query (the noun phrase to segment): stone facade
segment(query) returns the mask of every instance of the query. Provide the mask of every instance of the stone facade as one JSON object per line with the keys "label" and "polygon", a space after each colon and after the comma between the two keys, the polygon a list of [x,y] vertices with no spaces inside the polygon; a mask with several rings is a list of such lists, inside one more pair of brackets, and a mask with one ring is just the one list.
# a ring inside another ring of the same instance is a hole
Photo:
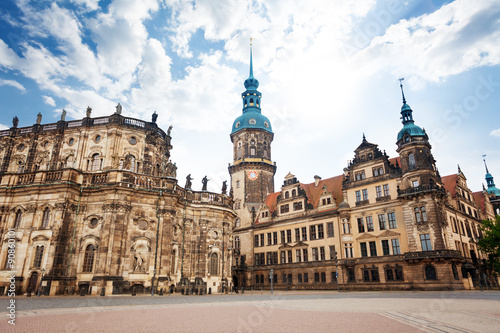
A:
{"label": "stone facade", "polygon": [[[0,258],[2,282],[0,289],[4,294],[10,272],[15,271],[18,292],[36,292],[41,284],[42,292],[50,295],[79,292],[96,294],[102,292],[106,294],[150,291],[153,284],[157,291],[173,290],[199,293],[220,290],[223,284],[231,285],[231,257],[232,229],[236,218],[230,196],[203,191],[197,192],[180,187],[176,178],[176,166],[170,160],[171,141],[170,130],[165,133],[155,123],[124,117],[116,113],[108,117],[91,118],[89,113],[85,119],[43,125],[39,124],[24,128],[13,128],[0,132],[1,181],[0,186],[0,234],[3,240]],[[6,257],[9,238],[16,238],[15,265],[10,268]]]}

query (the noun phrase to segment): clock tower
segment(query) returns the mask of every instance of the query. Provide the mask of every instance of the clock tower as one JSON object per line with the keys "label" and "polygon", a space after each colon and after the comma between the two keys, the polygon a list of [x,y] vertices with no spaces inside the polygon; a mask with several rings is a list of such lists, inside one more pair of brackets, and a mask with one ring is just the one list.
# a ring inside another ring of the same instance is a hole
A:
{"label": "clock tower", "polygon": [[241,95],[243,105],[242,114],[234,120],[230,136],[233,147],[233,164],[229,166],[234,202],[234,207],[240,220],[236,228],[249,228],[257,217],[256,215],[261,205],[269,194],[274,192],[274,175],[276,171],[276,165],[271,159],[271,144],[274,135],[269,119],[261,114],[261,104],[262,94],[258,91],[259,81],[253,77],[252,44],[250,44],[250,76],[243,82],[246,89]]}

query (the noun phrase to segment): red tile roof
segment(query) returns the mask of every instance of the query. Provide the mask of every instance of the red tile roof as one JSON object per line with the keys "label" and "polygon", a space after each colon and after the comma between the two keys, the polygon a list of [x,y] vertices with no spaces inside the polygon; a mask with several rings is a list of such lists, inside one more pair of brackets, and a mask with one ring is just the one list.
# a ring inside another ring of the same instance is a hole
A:
{"label": "red tile roof", "polygon": [[[338,206],[343,200],[342,183],[344,176],[340,175],[330,178],[325,179],[319,181],[318,186],[315,186],[315,182],[307,184],[300,183],[300,187],[305,190],[308,199],[308,203],[312,204],[314,208],[317,208],[319,200],[320,195],[323,190],[323,188],[326,184],[327,191],[331,192]],[[281,193],[281,191],[274,193],[268,195],[265,201],[265,203],[269,208],[271,214],[276,210],[277,198]]]}
{"label": "red tile roof", "polygon": [[472,195],[478,207],[479,208],[480,208],[482,213],[485,213],[485,197],[483,192],[481,191],[477,191],[479,192],[473,192]]}
{"label": "red tile roof", "polygon": [[456,187],[458,180],[458,175],[456,174],[451,174],[453,175],[449,175],[441,177],[441,179],[446,190],[446,191],[450,192],[451,196],[454,197],[456,196]]}
{"label": "red tile roof", "polygon": [[401,167],[401,163],[399,155],[398,157],[391,158],[388,160],[392,165],[396,166],[396,161],[397,163],[397,164],[400,168]]}

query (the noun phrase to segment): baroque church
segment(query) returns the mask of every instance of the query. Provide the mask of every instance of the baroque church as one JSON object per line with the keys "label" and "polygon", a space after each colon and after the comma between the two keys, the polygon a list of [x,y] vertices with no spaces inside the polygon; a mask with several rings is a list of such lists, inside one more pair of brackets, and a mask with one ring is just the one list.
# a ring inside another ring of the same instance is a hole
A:
{"label": "baroque church", "polygon": [[257,89],[260,83],[253,75],[252,53],[250,53],[250,77],[244,82],[246,90],[242,95],[244,112],[234,121],[230,136],[233,147],[233,162],[229,167],[235,210],[238,216],[233,232],[234,256],[233,279],[235,286],[247,288],[283,289],[404,290],[441,290],[470,289],[479,284],[498,285],[498,277],[486,269],[484,261],[488,256],[477,248],[476,243],[482,236],[481,219],[494,219],[495,213],[500,214],[498,203],[500,193],[486,167],[488,189],[473,193],[468,187],[466,177],[459,167],[456,174],[441,176],[438,171],[427,133],[414,122],[412,108],[407,104],[401,84],[403,104],[401,110],[402,128],[395,136],[398,156],[391,158],[375,144],[368,142],[364,135],[362,141],[354,151],[354,156],[342,173],[326,179],[314,175],[314,182],[302,183],[291,172],[286,176],[280,189],[274,192],[274,178],[276,166],[271,157],[271,145],[274,135],[269,120],[261,112],[261,94]]}
{"label": "baroque church", "polygon": [[217,292],[231,281],[231,256],[226,255],[232,243],[231,232],[236,216],[232,208],[232,199],[225,193],[221,194],[191,190],[190,179],[183,188],[176,179],[176,165],[170,160],[171,142],[171,127],[166,133],[156,125],[157,113],[153,113],[152,122],[122,116],[119,104],[115,113],[105,117],[92,117],[90,106],[84,119],[65,121],[65,110],[57,123],[41,124],[41,114],[33,126],[18,128],[17,116],[11,128],[0,132],[0,234],[3,241],[0,257],[0,295],[7,292],[10,276],[15,275],[17,294],[38,292],[47,295],[74,294],[98,294],[105,295],[134,292],[168,292],[197,293]]}
{"label": "baroque church", "polygon": [[476,242],[482,236],[481,221],[500,214],[500,193],[485,163],[487,188],[473,193],[468,187],[466,177],[459,168],[456,174],[440,176],[427,133],[416,124],[403,92],[402,128],[395,136],[398,156],[392,158],[364,137],[344,171],[325,179],[315,175],[312,182],[302,183],[291,172],[286,176],[279,190],[275,192],[274,179],[277,167],[271,156],[274,135],[270,120],[262,114],[262,95],[258,90],[259,82],[253,75],[252,49],[250,49],[250,75],[244,82],[242,114],[234,120],[230,135],[233,146],[233,160],[229,167],[231,186],[229,196],[224,186],[220,194],[206,191],[206,182],[201,192],[192,190],[189,175],[183,187],[177,179],[176,164],[170,159],[172,126],[165,132],[156,125],[157,113],[153,114],[151,122],[122,116],[119,103],[113,115],[93,118],[90,106],[84,119],[66,121],[64,109],[60,122],[42,125],[40,113],[34,125],[19,129],[16,116],[11,129],[0,131],[0,295],[8,292],[10,276],[14,275],[17,294],[37,292],[46,295],[79,294],[162,293],[171,292],[204,294],[244,288],[270,289],[272,284],[277,289],[402,290],[471,289],[479,284],[498,285],[498,278],[483,265],[487,255],[477,248]]}

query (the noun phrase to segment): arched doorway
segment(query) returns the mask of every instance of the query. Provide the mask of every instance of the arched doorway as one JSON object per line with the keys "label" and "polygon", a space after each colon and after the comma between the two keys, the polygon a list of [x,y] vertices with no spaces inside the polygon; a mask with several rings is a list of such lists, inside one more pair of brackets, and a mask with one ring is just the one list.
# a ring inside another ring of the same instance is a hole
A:
{"label": "arched doorway", "polygon": [[30,293],[35,293],[37,288],[38,280],[38,276],[39,276],[38,272],[33,272],[31,275],[28,285],[28,289],[27,292]]}

